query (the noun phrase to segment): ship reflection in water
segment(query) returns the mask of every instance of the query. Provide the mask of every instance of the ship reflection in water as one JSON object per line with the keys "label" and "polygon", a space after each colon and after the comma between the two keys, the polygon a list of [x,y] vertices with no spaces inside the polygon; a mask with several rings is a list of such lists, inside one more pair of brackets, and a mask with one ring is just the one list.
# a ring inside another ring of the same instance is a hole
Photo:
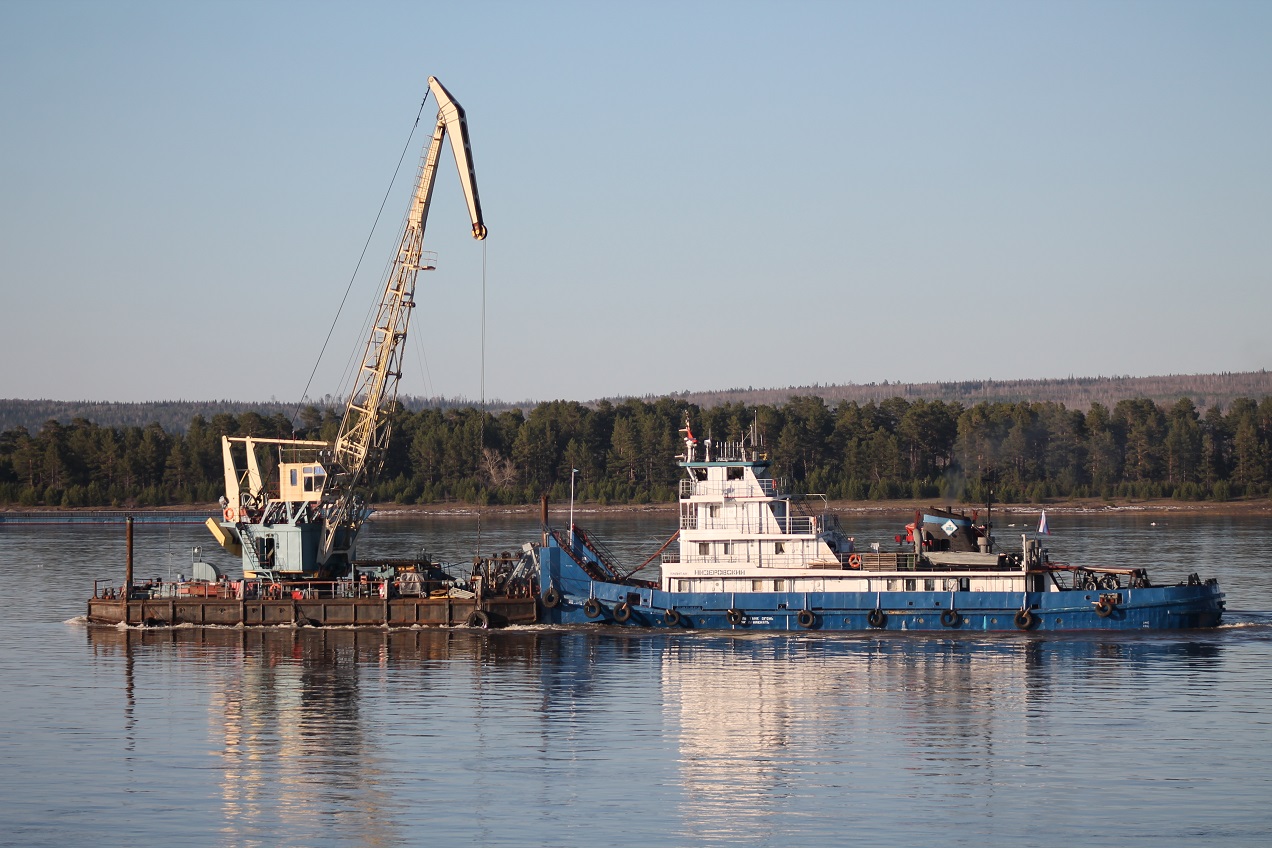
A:
{"label": "ship reflection in water", "polygon": [[[1198,673],[1220,662],[1217,646],[1174,642],[1001,639],[945,641],[920,638],[807,640],[734,640],[721,644],[680,643],[668,646],[662,667],[665,712],[679,731],[683,794],[682,817],[688,835],[701,839],[779,840],[791,817],[821,819],[824,839],[833,840],[835,832],[885,836],[926,817],[937,831],[942,817],[993,817],[1026,822],[1042,811],[1035,806],[996,811],[998,787],[1009,784],[1013,796],[1044,773],[1046,782],[1102,780],[1098,764],[1065,777],[1050,749],[1081,724],[1116,714],[1122,705],[1144,696],[1142,668],[1181,661]],[[1107,738],[1107,729],[1096,726],[1084,744],[1111,748],[1148,742]],[[1083,703],[1099,692],[1100,703]]]}
{"label": "ship reflection in water", "polygon": [[[189,757],[215,786],[190,786],[222,844],[400,844],[426,828],[432,839],[525,840],[527,844],[595,844],[640,819],[639,832],[660,831],[652,844],[766,843],[795,838],[805,844],[841,844],[844,838],[883,839],[898,832],[932,838],[960,825],[992,842],[1047,828],[1054,837],[1079,839],[1085,827],[1099,827],[1097,844],[1136,834],[1204,832],[1232,806],[1205,807],[1234,789],[1210,747],[1224,742],[1223,724],[1213,713],[1217,680],[1226,674],[1223,638],[1109,637],[1046,639],[1030,636],[943,640],[928,637],[660,635],[530,628],[514,631],[191,629],[145,631],[89,628],[88,638],[98,659],[124,658],[128,745],[157,732],[183,736]],[[1187,826],[1168,815],[1160,826],[1124,811],[1160,806],[1186,788],[1192,803]]]}

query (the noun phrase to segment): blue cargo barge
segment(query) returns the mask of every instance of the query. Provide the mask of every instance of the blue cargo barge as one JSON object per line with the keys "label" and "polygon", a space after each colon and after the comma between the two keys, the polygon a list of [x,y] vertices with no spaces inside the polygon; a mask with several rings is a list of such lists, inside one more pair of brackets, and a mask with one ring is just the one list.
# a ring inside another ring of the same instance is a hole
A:
{"label": "blue cargo barge", "polygon": [[626,626],[739,630],[902,631],[1040,631],[1178,629],[1218,626],[1224,610],[1224,596],[1216,581],[1193,574],[1174,585],[1155,585],[1140,565],[1080,566],[1052,561],[1038,538],[1022,533],[1018,548],[1007,549],[992,535],[990,522],[947,509],[916,513],[894,550],[859,550],[832,514],[813,514],[779,489],[762,446],[745,442],[701,445],[685,427],[677,550],[663,554],[659,581],[641,580],[622,573],[602,547],[573,524],[567,532],[547,531],[537,551],[537,586],[545,624],[603,623]]}

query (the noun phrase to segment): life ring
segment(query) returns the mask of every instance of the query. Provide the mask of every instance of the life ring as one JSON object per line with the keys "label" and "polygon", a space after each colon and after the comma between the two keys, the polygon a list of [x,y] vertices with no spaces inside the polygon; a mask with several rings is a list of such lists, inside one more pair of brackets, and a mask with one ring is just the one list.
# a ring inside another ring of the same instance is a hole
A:
{"label": "life ring", "polygon": [[1016,612],[1013,619],[1016,627],[1021,630],[1029,630],[1033,628],[1037,622],[1037,617],[1030,609],[1021,609]]}
{"label": "life ring", "polygon": [[816,622],[816,616],[811,610],[805,609],[801,609],[797,614],[797,623],[802,627],[807,629],[813,627]]}
{"label": "life ring", "polygon": [[585,616],[591,619],[595,619],[601,615],[604,609],[599,601],[594,597],[588,599],[584,604],[583,609]]}
{"label": "life ring", "polygon": [[1102,597],[1095,605],[1095,611],[1098,616],[1102,618],[1107,618],[1113,613],[1116,608],[1116,606]]}
{"label": "life ring", "polygon": [[849,567],[855,569],[860,569],[862,566],[862,558],[860,554],[854,553],[849,555],[848,560]]}
{"label": "life ring", "polygon": [[632,609],[628,603],[624,602],[614,607],[612,614],[613,619],[619,623],[625,623],[630,620],[632,613]]}
{"label": "life ring", "polygon": [[726,612],[726,616],[728,623],[735,626],[743,624],[746,618],[745,614],[741,609],[731,608]]}
{"label": "life ring", "polygon": [[867,616],[867,621],[870,627],[877,628],[882,628],[886,626],[887,620],[887,615],[881,609],[875,608],[870,611]]}
{"label": "life ring", "polygon": [[550,586],[543,594],[542,599],[543,606],[548,609],[556,608],[563,600],[561,592],[554,586]]}
{"label": "life ring", "polygon": [[282,598],[283,592],[282,584],[274,583],[268,586],[268,594],[270,598],[277,600]]}
{"label": "life ring", "polygon": [[955,627],[962,623],[962,617],[955,609],[947,609],[942,612],[940,617],[942,625],[946,627]]}
{"label": "life ring", "polygon": [[680,625],[682,620],[681,614],[674,608],[670,608],[665,610],[663,618],[665,624],[670,627],[675,627]]}
{"label": "life ring", "polygon": [[491,624],[489,614],[483,610],[474,610],[468,617],[466,621],[466,626],[471,628],[484,629],[489,629]]}
{"label": "life ring", "polygon": [[223,516],[225,521],[229,522],[233,522],[235,517],[235,510],[230,507],[226,507],[223,511]]}

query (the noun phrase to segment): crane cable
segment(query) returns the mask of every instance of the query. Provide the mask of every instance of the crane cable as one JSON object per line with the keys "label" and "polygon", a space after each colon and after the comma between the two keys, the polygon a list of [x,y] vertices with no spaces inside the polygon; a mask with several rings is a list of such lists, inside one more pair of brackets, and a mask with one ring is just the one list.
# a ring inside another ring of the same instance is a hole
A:
{"label": "crane cable", "polygon": [[406,154],[411,147],[411,142],[416,131],[429,95],[426,91],[415,120],[385,193],[346,289],[305,387],[296,410],[291,419],[294,426],[302,408],[322,358],[329,343],[344,306],[350,293],[390,194],[395,183]]}
{"label": "crane cable", "polygon": [[[485,373],[486,335],[486,271],[487,241],[483,239],[482,244],[482,286],[481,309],[481,339],[480,362],[480,394],[478,460],[477,470],[479,475],[484,458],[484,432],[486,413]],[[478,515],[477,534],[477,554],[480,555],[482,536],[482,513],[479,509]]]}

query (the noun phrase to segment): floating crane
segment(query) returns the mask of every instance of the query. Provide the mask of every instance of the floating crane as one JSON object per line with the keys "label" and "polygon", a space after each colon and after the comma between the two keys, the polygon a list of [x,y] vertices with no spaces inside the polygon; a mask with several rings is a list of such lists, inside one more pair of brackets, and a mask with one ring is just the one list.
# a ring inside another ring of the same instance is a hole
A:
{"label": "floating crane", "polygon": [[[473,164],[465,111],[434,76],[427,81],[439,107],[434,133],[421,161],[416,187],[398,248],[344,413],[335,442],[222,436],[226,490],[221,521],[209,518],[208,527],[224,549],[242,557],[245,577],[330,579],[348,574],[354,558],[354,543],[368,511],[362,496],[376,483],[390,437],[392,408],[396,401],[404,348],[419,271],[435,269],[435,254],[423,249],[425,229],[444,141],[449,137],[469,213],[474,239],[486,238]],[[257,447],[277,448],[277,488],[266,490]],[[236,445],[244,447],[245,465],[239,466]]]}

